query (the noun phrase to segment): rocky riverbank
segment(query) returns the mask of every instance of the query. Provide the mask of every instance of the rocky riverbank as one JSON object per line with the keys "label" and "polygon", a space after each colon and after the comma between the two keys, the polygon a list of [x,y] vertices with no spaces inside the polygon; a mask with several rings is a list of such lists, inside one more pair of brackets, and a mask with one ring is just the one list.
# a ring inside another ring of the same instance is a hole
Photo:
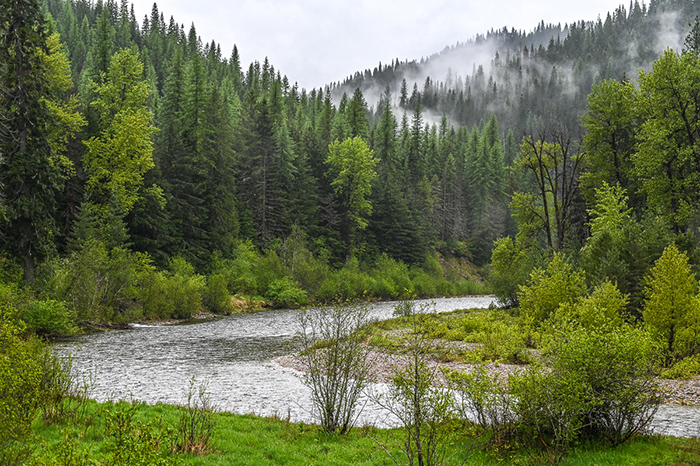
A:
{"label": "rocky riverbank", "polygon": [[[679,380],[659,379],[659,386],[662,392],[663,402],[667,404],[690,405],[700,405],[700,376],[689,380]],[[373,381],[379,383],[386,383],[395,367],[405,364],[405,358],[400,355],[371,350],[369,356],[373,361],[373,369],[370,375]],[[470,372],[479,364],[473,364],[441,361],[432,357],[429,361],[429,366],[438,372],[440,382],[445,383],[441,368],[466,372]],[[519,365],[495,363],[489,363],[484,366],[490,375],[498,375],[504,377],[526,369],[527,365]],[[275,360],[276,364],[303,372],[307,369],[304,363],[297,355],[282,356]]]}

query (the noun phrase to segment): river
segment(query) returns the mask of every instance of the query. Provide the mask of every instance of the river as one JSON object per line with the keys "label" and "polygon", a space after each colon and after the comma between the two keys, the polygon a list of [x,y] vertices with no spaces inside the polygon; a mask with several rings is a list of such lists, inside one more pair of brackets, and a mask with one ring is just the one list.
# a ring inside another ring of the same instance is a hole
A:
{"label": "river", "polygon": [[[211,399],[219,409],[242,414],[274,415],[294,421],[313,422],[309,390],[302,382],[300,372],[279,366],[271,360],[292,353],[290,342],[298,328],[294,310],[272,310],[217,318],[190,325],[155,326],[137,325],[131,330],[95,333],[56,344],[59,353],[72,355],[74,368],[79,375],[93,374],[95,385],[91,396],[99,401],[132,398],[150,403],[185,403],[190,380],[194,376],[199,383],[206,383]],[[700,436],[700,407],[665,405],[659,410],[654,425],[655,432],[678,436]],[[426,300],[436,312],[447,312],[457,309],[486,308],[495,301],[490,297],[465,297]],[[368,403],[358,424],[381,424],[384,414],[379,408]],[[372,303],[372,318],[386,319],[392,316],[395,302]]]}

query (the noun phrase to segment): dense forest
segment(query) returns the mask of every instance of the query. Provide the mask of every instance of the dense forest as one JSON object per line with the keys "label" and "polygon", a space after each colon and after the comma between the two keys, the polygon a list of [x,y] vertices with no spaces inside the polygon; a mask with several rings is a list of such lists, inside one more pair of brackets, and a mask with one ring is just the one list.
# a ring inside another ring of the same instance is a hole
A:
{"label": "dense forest", "polygon": [[[466,260],[480,268],[507,303],[517,302],[517,286],[556,252],[565,252],[600,282],[612,277],[631,298],[630,310],[641,302],[642,279],[667,245],[674,242],[697,264],[696,122],[692,67],[698,50],[688,34],[700,8],[695,2],[666,0],[622,6],[599,21],[537,26],[532,32],[495,30],[416,62],[393,61],[319,89],[301,89],[266,59],[243,66],[236,46],[229,54],[215,42],[202,44],[194,24],[187,28],[154,6],[150,15],[138,20],[129,1],[48,0],[37,2],[10,2],[2,14],[0,126],[3,280],[15,287],[7,295],[30,292],[86,320],[98,309],[111,320],[127,309],[140,308],[145,315],[184,316],[203,306],[225,312],[230,294],[258,295],[282,305],[340,297],[459,294],[475,290],[463,265]],[[607,215],[614,200],[621,210],[619,246],[645,251],[596,251],[611,244]],[[680,121],[686,125],[685,140],[674,132],[678,147],[660,150],[662,131],[681,131]],[[667,79],[687,79],[678,95],[664,87],[663,72]],[[680,120],[658,128],[656,121],[679,113]],[[505,272],[502,263],[506,261],[518,271]]]}

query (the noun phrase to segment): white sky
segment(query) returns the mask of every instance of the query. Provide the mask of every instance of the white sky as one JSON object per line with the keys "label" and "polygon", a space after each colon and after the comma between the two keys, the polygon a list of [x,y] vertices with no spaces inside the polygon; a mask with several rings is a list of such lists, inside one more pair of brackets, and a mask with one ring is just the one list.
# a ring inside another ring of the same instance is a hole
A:
{"label": "white sky", "polygon": [[[167,23],[171,15],[188,32],[192,21],[204,44],[214,40],[221,45],[222,55],[229,57],[235,43],[238,47],[244,71],[253,60],[263,61],[266,56],[277,70],[305,89],[317,88],[336,81],[341,81],[355,72],[376,67],[379,62],[391,63],[392,59],[411,60],[426,57],[458,42],[464,42],[491,29],[514,28],[530,32],[542,20],[553,24],[601,18],[621,4],[628,8],[630,1],[610,0],[492,0],[488,1],[466,0],[273,0],[155,0]],[[139,24],[151,10],[154,0],[132,0]]]}

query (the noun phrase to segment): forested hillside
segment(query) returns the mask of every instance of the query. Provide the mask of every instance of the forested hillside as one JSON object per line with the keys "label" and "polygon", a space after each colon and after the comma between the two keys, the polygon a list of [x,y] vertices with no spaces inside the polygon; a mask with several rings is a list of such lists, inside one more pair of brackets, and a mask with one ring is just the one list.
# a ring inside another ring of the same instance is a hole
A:
{"label": "forested hillside", "polygon": [[[139,20],[128,1],[47,0],[42,4],[12,1],[2,14],[2,225],[3,252],[9,260],[4,272],[8,281],[20,277],[86,316],[91,305],[115,310],[148,303],[158,293],[128,292],[138,282],[183,289],[176,279],[208,291],[203,300],[239,293],[255,294],[288,303],[362,295],[363,289],[376,296],[395,297],[407,289],[422,295],[459,293],[465,288],[434,284],[464,277],[447,266],[450,258],[466,258],[481,267],[489,262],[495,240],[520,233],[543,251],[580,251],[593,231],[590,212],[603,181],[624,188],[640,220],[653,198],[641,172],[629,169],[643,115],[623,109],[614,122],[597,124],[611,115],[589,103],[589,94],[612,99],[605,90],[618,87],[633,92],[638,67],[648,71],[668,46],[678,52],[700,7],[691,1],[657,1],[620,8],[596,22],[538,26],[531,32],[495,30],[418,62],[391,62],[321,89],[302,90],[265,59],[242,65],[237,49],[223,52],[217,42],[202,44],[194,24],[186,27],[154,5],[150,15]],[[673,201],[672,234],[685,234],[687,249],[696,244],[694,198]],[[322,281],[332,274],[363,270],[364,282],[337,275],[332,284]],[[610,168],[609,151],[620,156]],[[402,279],[388,280],[390,268]],[[540,261],[529,256],[529,270]]]}

